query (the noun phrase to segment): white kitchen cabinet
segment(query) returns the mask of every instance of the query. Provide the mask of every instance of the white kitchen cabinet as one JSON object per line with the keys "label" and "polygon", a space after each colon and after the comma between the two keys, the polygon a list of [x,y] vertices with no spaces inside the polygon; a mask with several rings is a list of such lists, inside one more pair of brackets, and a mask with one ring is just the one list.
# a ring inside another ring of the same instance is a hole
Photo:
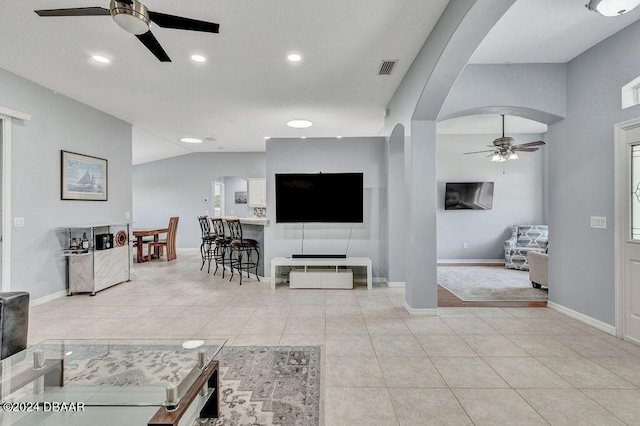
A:
{"label": "white kitchen cabinet", "polygon": [[248,207],[266,207],[266,179],[262,178],[249,178],[248,181]]}

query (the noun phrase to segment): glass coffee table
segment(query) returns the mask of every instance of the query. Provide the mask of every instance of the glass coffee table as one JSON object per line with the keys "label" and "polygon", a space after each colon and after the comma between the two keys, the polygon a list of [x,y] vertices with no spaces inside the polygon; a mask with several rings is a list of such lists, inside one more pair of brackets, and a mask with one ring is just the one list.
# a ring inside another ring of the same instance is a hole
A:
{"label": "glass coffee table", "polygon": [[219,414],[219,386],[218,363],[214,359],[227,341],[223,339],[210,340],[46,340],[0,362],[0,395],[2,406],[0,413],[0,424],[21,425],[140,425],[191,425],[196,418],[217,418]]}

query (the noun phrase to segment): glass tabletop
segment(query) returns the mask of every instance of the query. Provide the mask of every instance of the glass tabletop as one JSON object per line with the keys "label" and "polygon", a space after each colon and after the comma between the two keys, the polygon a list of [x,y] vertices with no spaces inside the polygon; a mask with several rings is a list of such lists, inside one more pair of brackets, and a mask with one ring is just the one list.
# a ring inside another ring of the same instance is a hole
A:
{"label": "glass tabletop", "polygon": [[85,406],[173,406],[178,404],[209,366],[226,342],[225,339],[206,340],[46,340],[0,362],[0,397],[2,403],[81,403]]}

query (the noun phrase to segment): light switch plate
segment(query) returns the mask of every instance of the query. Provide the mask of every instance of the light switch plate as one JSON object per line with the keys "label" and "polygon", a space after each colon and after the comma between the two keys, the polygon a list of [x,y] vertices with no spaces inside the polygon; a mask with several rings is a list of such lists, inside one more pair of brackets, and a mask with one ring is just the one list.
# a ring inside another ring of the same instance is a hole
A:
{"label": "light switch plate", "polygon": [[591,228],[598,229],[606,229],[606,217],[592,216],[591,217]]}
{"label": "light switch plate", "polygon": [[14,227],[24,227],[24,217],[14,217]]}

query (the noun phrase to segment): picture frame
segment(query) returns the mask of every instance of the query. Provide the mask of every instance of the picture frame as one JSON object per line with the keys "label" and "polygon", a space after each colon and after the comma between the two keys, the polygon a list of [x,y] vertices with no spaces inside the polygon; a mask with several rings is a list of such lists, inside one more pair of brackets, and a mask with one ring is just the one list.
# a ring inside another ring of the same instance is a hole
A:
{"label": "picture frame", "polygon": [[236,204],[247,204],[247,192],[245,191],[239,191],[234,193],[235,203]]}
{"label": "picture frame", "polygon": [[61,150],[61,200],[68,200],[99,201],[108,201],[108,160],[77,153]]}

